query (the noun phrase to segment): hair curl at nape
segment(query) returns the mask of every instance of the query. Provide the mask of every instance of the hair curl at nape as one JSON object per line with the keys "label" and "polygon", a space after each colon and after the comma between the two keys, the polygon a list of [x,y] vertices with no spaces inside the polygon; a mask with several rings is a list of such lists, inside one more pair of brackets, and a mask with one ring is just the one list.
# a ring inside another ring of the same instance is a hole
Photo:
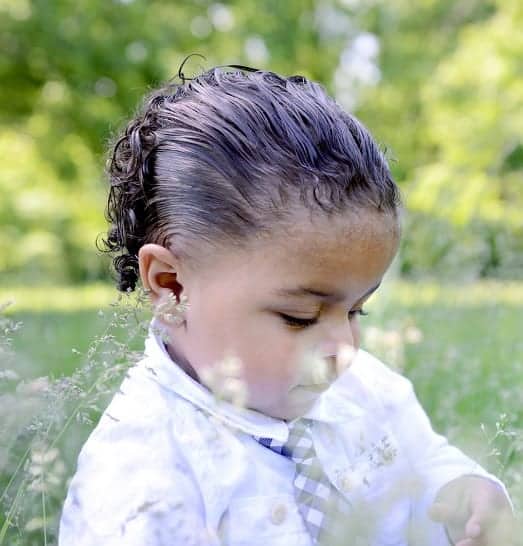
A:
{"label": "hair curl at nape", "polygon": [[240,65],[216,66],[190,79],[182,71],[188,56],[178,70],[179,83],[171,81],[147,94],[135,115],[112,141],[106,168],[110,186],[105,214],[110,227],[99,251],[112,253],[118,290],[133,291],[139,278],[138,251],[147,241],[167,246],[176,237],[176,252],[195,265],[213,250],[223,245],[246,246],[251,239],[292,224],[292,211],[300,206],[330,214],[356,207],[370,208],[386,213],[397,214],[401,205],[400,192],[391,175],[385,156],[366,128],[328,95],[323,86],[300,75],[285,77],[273,72]]}

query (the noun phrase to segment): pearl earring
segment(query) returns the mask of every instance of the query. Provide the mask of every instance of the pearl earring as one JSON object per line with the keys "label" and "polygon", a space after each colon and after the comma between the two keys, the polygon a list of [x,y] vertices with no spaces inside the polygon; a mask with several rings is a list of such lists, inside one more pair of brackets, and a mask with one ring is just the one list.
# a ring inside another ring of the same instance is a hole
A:
{"label": "pearl earring", "polygon": [[185,313],[190,307],[187,296],[182,294],[178,303],[177,299],[173,292],[169,292],[166,298],[157,305],[154,310],[154,315],[165,322],[171,324],[178,326],[184,322],[185,318]]}

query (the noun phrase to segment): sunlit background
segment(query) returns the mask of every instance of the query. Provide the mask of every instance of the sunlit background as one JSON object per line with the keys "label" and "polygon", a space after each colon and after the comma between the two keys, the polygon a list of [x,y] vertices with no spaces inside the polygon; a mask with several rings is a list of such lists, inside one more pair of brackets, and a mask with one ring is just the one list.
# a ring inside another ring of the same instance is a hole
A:
{"label": "sunlit background", "polygon": [[300,74],[323,83],[342,105],[366,124],[387,154],[406,203],[402,249],[391,276],[369,305],[370,315],[363,324],[365,345],[411,378],[436,427],[505,478],[517,499],[523,499],[522,440],[523,416],[523,84],[523,3],[519,0],[234,0],[218,3],[207,0],[146,1],[142,0],[0,0],[0,303],[13,299],[4,316],[22,323],[18,331],[3,330],[16,356],[7,369],[0,360],[0,384],[70,374],[81,366],[90,343],[106,329],[109,305],[117,296],[110,274],[110,259],[98,252],[94,240],[105,233],[106,181],[103,174],[108,140],[126,122],[149,89],[176,76],[182,60],[191,53],[200,53],[188,61],[183,71],[188,77],[216,65],[244,64],[289,75]]}

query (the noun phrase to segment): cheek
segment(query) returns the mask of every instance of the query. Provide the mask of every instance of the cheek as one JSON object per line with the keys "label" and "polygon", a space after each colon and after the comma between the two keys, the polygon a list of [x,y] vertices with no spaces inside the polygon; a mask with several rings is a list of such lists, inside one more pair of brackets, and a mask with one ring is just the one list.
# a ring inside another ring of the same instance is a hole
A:
{"label": "cheek", "polygon": [[246,363],[246,372],[250,381],[260,384],[272,385],[273,387],[292,383],[296,374],[296,364],[298,351],[296,340],[291,333],[285,332],[284,329],[272,326],[262,338],[254,339],[246,335],[240,349]]}
{"label": "cheek", "polygon": [[194,323],[199,325],[198,329],[191,332],[192,355],[198,355],[198,360],[206,366],[217,361],[223,354],[235,353],[243,363],[245,380],[250,384],[267,392],[283,388],[294,383],[296,376],[300,334],[290,331],[274,316],[269,313],[247,312],[242,308],[229,306],[221,307],[220,312],[214,307],[198,310],[198,315],[194,314]]}

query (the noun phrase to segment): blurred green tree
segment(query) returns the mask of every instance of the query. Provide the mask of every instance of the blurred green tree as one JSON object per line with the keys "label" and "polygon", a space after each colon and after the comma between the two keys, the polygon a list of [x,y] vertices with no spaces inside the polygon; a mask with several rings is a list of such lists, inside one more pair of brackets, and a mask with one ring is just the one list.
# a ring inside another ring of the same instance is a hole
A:
{"label": "blurred green tree", "polygon": [[103,173],[106,144],[151,87],[176,76],[181,61],[191,52],[203,54],[207,61],[194,57],[184,68],[186,76],[217,64],[240,63],[290,74],[300,73],[324,83],[348,109],[355,111],[393,155],[393,171],[405,190],[409,211],[401,268],[408,274],[467,269],[472,275],[518,274],[522,264],[522,221],[516,213],[522,202],[522,70],[523,46],[519,29],[523,20],[521,4],[516,0],[421,0],[414,6],[405,0],[395,2],[348,0],[232,0],[219,3],[208,0],[151,1],[139,0],[80,1],[0,0],[0,101],[0,144],[4,154],[0,188],[0,271],[6,280],[22,281],[48,279],[77,282],[108,277],[109,259],[99,257],[93,242],[106,228],[103,211],[106,189]]}
{"label": "blurred green tree", "polygon": [[382,52],[380,63],[383,73],[380,84],[368,90],[359,106],[359,113],[391,148],[397,160],[396,174],[405,191],[409,211],[402,255],[403,272],[441,275],[498,276],[521,278],[523,266],[523,140],[523,37],[520,31],[523,21],[523,4],[517,0],[487,2],[478,0],[462,1],[430,1],[418,2],[414,11],[410,2],[380,3],[369,15],[369,24],[380,36]]}
{"label": "blurred green tree", "polygon": [[111,136],[132,112],[144,94],[152,87],[176,75],[179,65],[188,53],[197,52],[206,56],[207,62],[183,69],[195,72],[215,64],[241,63],[288,72],[301,72],[315,79],[326,81],[336,65],[336,40],[324,40],[322,44],[314,20],[315,1],[294,0],[283,3],[271,0],[261,4],[253,0],[222,3],[188,0],[176,2],[117,0],[72,1],[61,0],[51,3],[44,0],[1,0],[0,5],[0,47],[5,54],[0,58],[0,121],[0,140],[5,156],[0,183],[0,268],[5,279],[30,279],[50,277],[55,281],[80,281],[107,277],[108,261],[98,259],[94,245],[96,235],[104,231],[105,184],[102,175],[105,147]]}

